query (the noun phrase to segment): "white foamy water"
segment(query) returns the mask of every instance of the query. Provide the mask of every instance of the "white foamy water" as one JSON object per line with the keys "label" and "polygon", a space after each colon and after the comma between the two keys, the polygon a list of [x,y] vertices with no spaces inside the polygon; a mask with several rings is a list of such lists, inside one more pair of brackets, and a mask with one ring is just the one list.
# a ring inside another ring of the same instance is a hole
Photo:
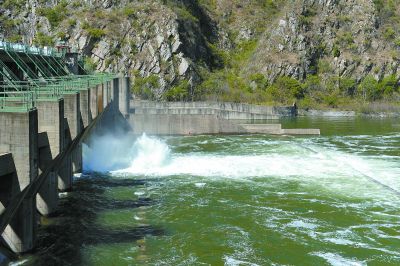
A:
{"label": "white foamy water", "polygon": [[[207,154],[203,153],[173,154],[166,143],[159,139],[142,135],[135,143],[132,149],[129,167],[111,172],[115,175],[135,175],[160,177],[165,176],[186,175],[213,178],[222,178],[243,180],[262,177],[270,177],[284,179],[297,179],[306,184],[317,184],[325,189],[355,194],[372,194],[377,192],[373,190],[391,190],[395,193],[400,190],[400,183],[397,178],[400,174],[400,168],[397,162],[378,158],[363,157],[333,150],[329,150],[316,144],[305,146],[299,146],[295,149],[289,149],[282,153],[266,150],[265,154],[247,155]],[[288,145],[286,141],[283,145]]]}
{"label": "white foamy water", "polygon": [[156,138],[149,137],[145,134],[144,134],[134,142],[133,147],[132,144],[133,140],[131,136],[123,136],[125,137],[111,135],[95,136],[92,139],[92,145],[90,146],[83,144],[83,159],[84,171],[107,172],[124,168],[129,166],[137,168],[138,171],[145,171],[146,168],[156,167],[166,162],[169,157],[170,151],[168,146],[160,140]]}
{"label": "white foamy water", "polygon": [[330,265],[335,266],[364,266],[368,264],[364,261],[360,261],[350,258],[345,258],[341,256],[338,254],[332,253],[316,252],[311,254],[322,258],[326,260]]}
{"label": "white foamy water", "polygon": [[120,137],[122,136],[105,135],[101,136],[93,136],[91,141],[91,145],[83,144],[83,165],[84,171],[89,172],[93,171],[100,172],[108,172],[108,171],[120,169],[129,165],[131,161],[136,155],[133,150],[131,146],[132,138],[128,136]]}

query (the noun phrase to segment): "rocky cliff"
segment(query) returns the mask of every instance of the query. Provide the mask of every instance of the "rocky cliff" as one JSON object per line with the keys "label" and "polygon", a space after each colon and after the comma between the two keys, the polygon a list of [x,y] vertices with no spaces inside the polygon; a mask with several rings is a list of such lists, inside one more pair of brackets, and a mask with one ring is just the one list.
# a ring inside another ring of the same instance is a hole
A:
{"label": "rocky cliff", "polygon": [[[121,72],[135,77],[135,92],[142,97],[157,99],[172,99],[200,97],[207,95],[226,95],[228,100],[261,101],[282,101],[277,92],[289,87],[290,91],[282,96],[289,98],[303,98],[311,97],[313,101],[328,101],[325,96],[345,95],[352,98],[357,94],[365,100],[376,100],[388,95],[398,97],[399,60],[400,38],[399,32],[400,18],[400,0],[297,0],[293,1],[249,0],[91,0],[82,1],[5,0],[1,6],[1,33],[5,39],[39,45],[52,45],[57,41],[65,41],[88,56],[87,67],[102,71]],[[360,86],[365,79],[372,82],[375,87]]]}

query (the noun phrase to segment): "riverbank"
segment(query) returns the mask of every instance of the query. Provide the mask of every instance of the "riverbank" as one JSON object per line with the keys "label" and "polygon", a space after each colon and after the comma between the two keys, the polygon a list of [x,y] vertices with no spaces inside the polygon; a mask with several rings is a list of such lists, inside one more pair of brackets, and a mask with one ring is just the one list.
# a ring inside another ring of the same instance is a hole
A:
{"label": "riverbank", "polygon": [[298,115],[303,116],[311,116],[334,117],[356,117],[354,116],[377,118],[377,117],[386,118],[384,117],[391,118],[400,117],[400,104],[395,102],[385,102],[381,101],[375,102],[365,102],[353,101],[351,102],[343,103],[339,105],[334,108],[326,106],[322,106],[317,105],[311,106],[304,106],[300,103],[298,106]]}
{"label": "riverbank", "polygon": [[346,110],[330,109],[325,110],[311,109],[303,109],[299,108],[298,111],[298,116],[307,116],[324,117],[354,117],[361,116],[359,117],[384,118],[395,118],[400,117],[400,111],[394,112],[370,112],[350,111]]}

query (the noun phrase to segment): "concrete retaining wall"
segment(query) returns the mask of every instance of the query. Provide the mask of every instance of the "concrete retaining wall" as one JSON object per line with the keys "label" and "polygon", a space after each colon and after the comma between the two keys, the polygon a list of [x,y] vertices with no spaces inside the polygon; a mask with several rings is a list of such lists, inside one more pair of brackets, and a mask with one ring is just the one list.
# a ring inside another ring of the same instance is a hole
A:
{"label": "concrete retaining wall", "polygon": [[283,129],[279,123],[267,124],[255,124],[254,122],[262,120],[276,120],[282,117],[295,116],[297,110],[293,107],[276,107],[224,102],[163,102],[141,101],[131,100],[131,104],[129,121],[134,130],[135,135],[145,133],[157,135],[179,135],[202,134],[273,134],[304,135],[320,135],[319,129]]}
{"label": "concrete retaining wall", "polygon": [[[294,107],[280,107],[262,106],[238,103],[222,102],[159,102],[130,100],[130,116],[129,120],[136,134],[140,134],[144,132],[149,134],[164,135],[208,134],[220,134],[247,133],[252,132],[239,125],[241,121],[251,122],[258,120],[265,120],[278,119],[283,117],[296,115]],[[260,132],[271,133],[271,129],[265,128]],[[278,128],[274,133],[282,132]]]}
{"label": "concrete retaining wall", "polygon": [[133,128],[134,134],[140,134],[145,133],[157,135],[179,135],[202,134],[237,133],[240,129],[238,126],[226,120],[218,118],[214,115],[155,115],[142,114],[137,115],[136,114],[129,117],[129,121]]}
{"label": "concrete retaining wall", "polygon": [[216,115],[220,118],[232,120],[249,120],[272,119],[278,119],[281,117],[291,116],[295,115],[295,109],[292,107],[280,107],[262,106],[238,103],[205,102],[164,102],[142,101],[130,100],[130,113],[135,114],[148,114],[159,115],[163,114],[176,115]]}

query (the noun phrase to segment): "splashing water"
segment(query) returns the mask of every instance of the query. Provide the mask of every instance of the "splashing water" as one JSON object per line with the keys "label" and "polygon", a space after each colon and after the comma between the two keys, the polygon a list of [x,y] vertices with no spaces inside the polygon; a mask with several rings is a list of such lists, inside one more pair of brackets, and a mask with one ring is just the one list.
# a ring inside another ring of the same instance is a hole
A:
{"label": "splashing water", "polygon": [[167,144],[161,140],[153,137],[148,137],[145,133],[137,139],[133,146],[132,151],[133,157],[131,158],[131,162],[129,167],[121,172],[133,172],[135,171],[146,174],[147,173],[151,173],[152,169],[161,168],[168,164],[170,159],[170,155],[171,151]]}
{"label": "splashing water", "polygon": [[132,144],[134,140],[132,136],[117,137],[112,135],[96,136],[92,137],[91,146],[84,144],[83,147],[83,159],[84,171],[89,172],[102,172],[104,173],[126,168],[125,172],[135,168],[136,171],[145,172],[157,167],[160,167],[168,163],[168,160],[170,156],[170,149],[164,142],[159,139],[152,137],[148,137],[145,133],[141,137],[137,138],[133,145]]}
{"label": "splashing water", "polygon": [[[213,179],[251,180],[255,178],[266,177],[297,180],[308,186],[316,186],[343,194],[352,194],[364,197],[376,197],[375,191],[370,191],[372,180],[381,185],[380,190],[390,189],[392,193],[400,190],[398,179],[400,169],[395,163],[377,158],[367,158],[321,146],[318,142],[307,143],[307,146],[298,143],[295,139],[289,143],[277,141],[255,143],[251,146],[253,151],[262,150],[259,154],[233,154],[229,151],[213,154],[201,152],[185,154],[172,153],[166,142],[154,137],[149,137],[144,134],[136,140],[125,159],[130,161],[129,166],[110,172],[115,176],[130,176],[134,175],[154,177],[164,177],[180,175],[187,175],[195,177],[207,177]],[[214,142],[221,142],[215,138]]]}

